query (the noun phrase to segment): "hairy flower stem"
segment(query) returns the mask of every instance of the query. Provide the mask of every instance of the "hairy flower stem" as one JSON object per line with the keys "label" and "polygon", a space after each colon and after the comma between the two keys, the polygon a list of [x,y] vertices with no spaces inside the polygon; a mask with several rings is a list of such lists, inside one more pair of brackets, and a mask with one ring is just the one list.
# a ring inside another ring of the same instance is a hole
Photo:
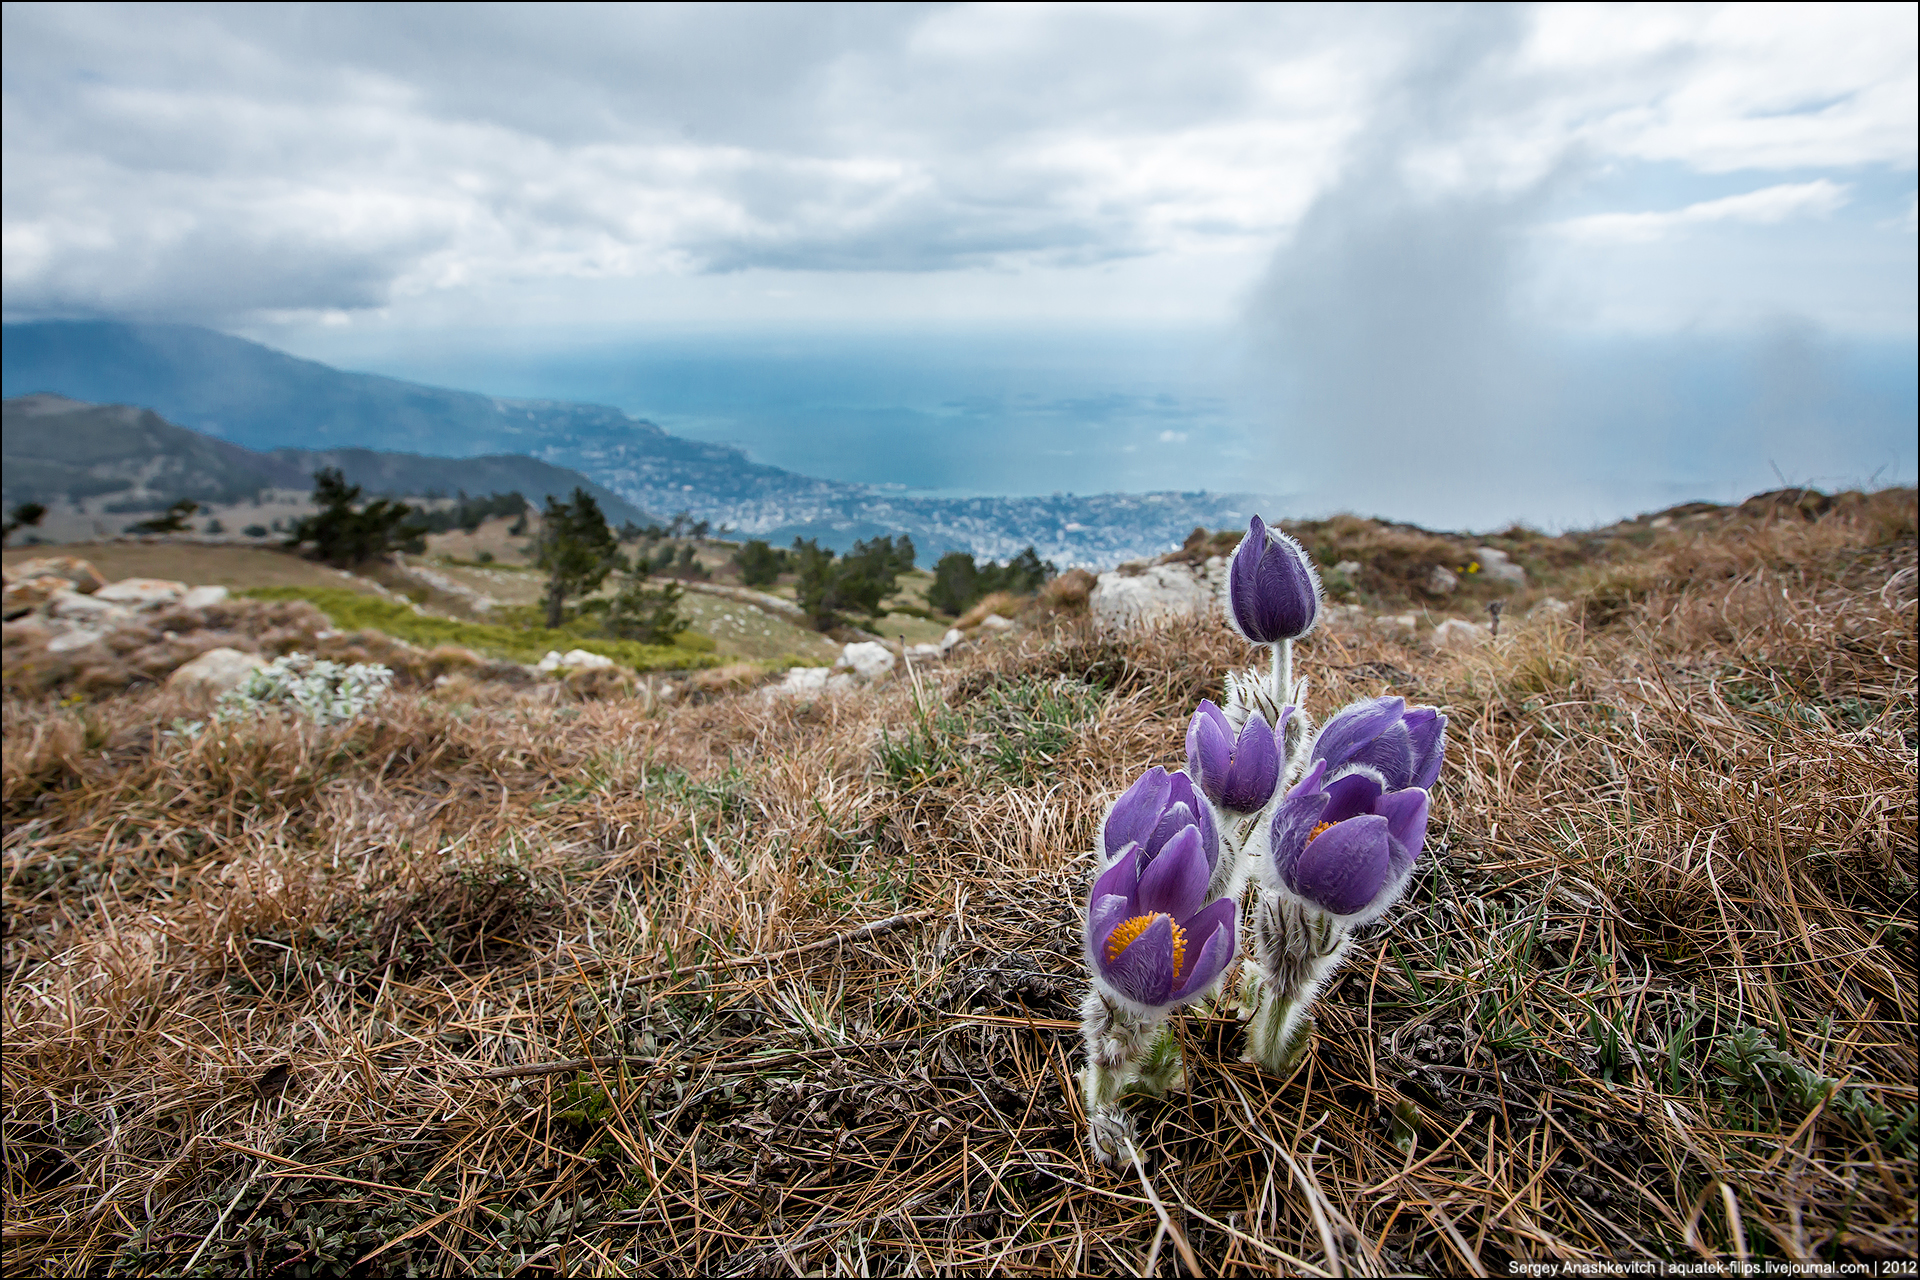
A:
{"label": "hairy flower stem", "polygon": [[[1272,664],[1268,694],[1275,708],[1283,707],[1291,701],[1292,679],[1292,641],[1284,639],[1272,645]],[[1269,723],[1278,724],[1277,714]]]}
{"label": "hairy flower stem", "polygon": [[1082,1028],[1089,1059],[1081,1074],[1084,1104],[1089,1123],[1089,1142],[1097,1158],[1111,1165],[1126,1159],[1134,1138],[1134,1125],[1119,1103],[1126,1094],[1137,1092],[1159,1096],[1184,1084],[1184,1071],[1177,1043],[1162,1014],[1143,1017],[1111,1000],[1097,988],[1089,990],[1084,1000]]}
{"label": "hairy flower stem", "polygon": [[1255,962],[1245,967],[1246,1001],[1254,1007],[1244,1059],[1279,1077],[1290,1073],[1310,1044],[1313,1022],[1308,1009],[1343,957],[1350,938],[1333,917],[1263,887],[1255,906],[1253,935]]}

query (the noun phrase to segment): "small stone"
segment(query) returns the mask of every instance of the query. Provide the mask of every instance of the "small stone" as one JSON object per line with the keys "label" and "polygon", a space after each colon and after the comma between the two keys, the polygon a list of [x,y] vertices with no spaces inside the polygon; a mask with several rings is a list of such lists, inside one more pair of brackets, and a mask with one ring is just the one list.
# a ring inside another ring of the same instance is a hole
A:
{"label": "small stone", "polygon": [[1350,579],[1359,574],[1363,567],[1360,562],[1350,559],[1340,561],[1334,567],[1332,572],[1346,577]]}
{"label": "small stone", "polygon": [[62,577],[74,590],[84,594],[91,594],[107,584],[107,580],[86,560],[69,556],[40,557],[24,561],[12,567],[8,572],[15,578],[22,581],[42,576]]}
{"label": "small stone", "polygon": [[168,688],[217,696],[237,686],[253,670],[269,665],[259,656],[226,647],[221,647],[208,650],[175,670],[166,681]]}
{"label": "small stone", "polygon": [[77,594],[68,578],[51,574],[31,576],[6,583],[2,597],[4,616],[10,619],[29,613],[47,604],[58,596],[65,594]]}
{"label": "small stone", "polygon": [[1554,597],[1546,597],[1535,604],[1529,612],[1529,617],[1546,616],[1554,616],[1565,617],[1572,612],[1571,605]]}
{"label": "small stone", "polygon": [[1483,575],[1498,581],[1505,582],[1517,587],[1526,587],[1528,575],[1523,567],[1513,562],[1505,552],[1491,546],[1482,546],[1476,552]]}
{"label": "small stone", "polygon": [[1446,647],[1476,644],[1488,638],[1489,630],[1486,626],[1459,619],[1447,619],[1435,627],[1432,637],[1435,646]]}
{"label": "small stone", "polygon": [[1015,624],[1010,620],[996,613],[990,613],[978,624],[980,628],[991,631],[1005,631],[1013,629]]}
{"label": "small stone", "polygon": [[194,586],[179,598],[179,606],[190,609],[201,609],[222,603],[228,599],[230,593],[228,587],[215,585]]}
{"label": "small stone", "polygon": [[69,590],[57,593],[47,604],[45,610],[50,617],[81,625],[109,629],[134,619],[134,611],[126,606],[107,599],[100,592],[90,596]]}
{"label": "small stone", "polygon": [[62,653],[84,648],[102,639],[106,632],[92,628],[76,626],[54,636],[47,644],[47,652],[52,653]]}
{"label": "small stone", "polygon": [[879,680],[892,671],[896,661],[895,655],[882,643],[868,641],[847,644],[835,666],[835,671],[849,671],[862,682],[869,682]]}
{"label": "small stone", "polygon": [[826,667],[796,667],[788,670],[781,681],[768,687],[768,694],[777,697],[807,697],[816,695],[824,691],[832,672]]}
{"label": "small stone", "polygon": [[1442,596],[1453,594],[1458,585],[1458,576],[1443,566],[1435,565],[1430,568],[1422,583],[1425,590],[1430,594]]}
{"label": "small stone", "polygon": [[932,659],[942,656],[945,651],[940,644],[920,643],[906,647],[905,653],[909,658],[924,659]]}
{"label": "small stone", "polygon": [[945,634],[939,644],[939,648],[942,653],[949,653],[967,639],[965,633],[956,628],[950,628]]}
{"label": "small stone", "polygon": [[139,608],[155,607],[172,603],[186,595],[189,590],[187,583],[151,578],[128,578],[109,584],[93,592],[93,598]]}

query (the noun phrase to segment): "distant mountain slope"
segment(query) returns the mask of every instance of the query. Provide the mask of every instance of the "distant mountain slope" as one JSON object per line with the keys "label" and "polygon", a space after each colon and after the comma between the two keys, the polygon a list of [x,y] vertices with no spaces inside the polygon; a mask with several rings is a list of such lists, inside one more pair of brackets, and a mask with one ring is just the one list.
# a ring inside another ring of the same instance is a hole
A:
{"label": "distant mountain slope", "polygon": [[[0,348],[0,389],[7,397],[47,391],[77,399],[147,405],[172,422],[260,451],[300,449],[343,459],[349,449],[469,458],[485,454],[523,454],[582,473],[640,508],[667,515],[682,511],[780,542],[804,535],[843,551],[856,539],[889,532],[912,535],[924,564],[953,548],[1002,559],[1031,543],[1060,565],[1102,565],[1168,550],[1195,526],[1237,523],[1255,509],[1278,515],[1280,504],[1242,494],[1110,494],[1087,497],[937,499],[900,496],[868,486],[806,476],[753,462],[737,448],[683,439],[612,407],[552,401],[507,400],[334,369],[240,339],[195,327],[90,321],[8,324]],[[434,487],[482,492],[499,484],[450,479]],[[512,484],[534,498],[544,479]]]}
{"label": "distant mountain slope", "polygon": [[126,492],[133,497],[191,498],[206,502],[233,501],[268,487],[297,486],[309,480],[289,465],[167,422],[153,410],[124,405],[89,404],[45,394],[6,400],[0,408],[0,475],[6,502],[75,499]]}
{"label": "distant mountain slope", "polygon": [[131,406],[88,404],[45,393],[8,400],[0,408],[0,451],[5,502],[73,500],[107,494],[125,494],[125,501],[161,505],[183,496],[206,502],[231,502],[268,488],[309,488],[314,470],[334,466],[370,493],[406,496],[480,494],[518,490],[538,505],[548,494],[564,497],[578,486],[592,493],[612,522],[651,520],[641,507],[577,472],[520,454],[451,458],[358,449],[255,451],[172,424],[151,410]]}

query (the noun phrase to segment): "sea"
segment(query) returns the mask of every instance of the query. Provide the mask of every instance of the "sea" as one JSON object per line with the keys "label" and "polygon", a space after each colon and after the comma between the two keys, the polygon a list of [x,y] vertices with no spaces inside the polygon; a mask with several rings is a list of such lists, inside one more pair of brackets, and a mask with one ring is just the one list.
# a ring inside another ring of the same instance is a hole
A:
{"label": "sea", "polygon": [[1912,338],[1851,339],[1787,329],[1757,335],[1546,338],[1500,367],[1428,384],[1397,369],[1303,370],[1233,327],[975,328],[957,329],[757,329],[356,333],[320,331],[273,343],[339,367],[506,397],[608,403],[678,435],[737,446],[759,463],[903,494],[958,497],[1204,490],[1262,495],[1272,513],[1310,517],[1348,510],[1442,528],[1492,530],[1519,522],[1550,530],[1585,527],[1691,500],[1726,502],[1794,483],[1832,489],[1914,483],[1919,378]]}

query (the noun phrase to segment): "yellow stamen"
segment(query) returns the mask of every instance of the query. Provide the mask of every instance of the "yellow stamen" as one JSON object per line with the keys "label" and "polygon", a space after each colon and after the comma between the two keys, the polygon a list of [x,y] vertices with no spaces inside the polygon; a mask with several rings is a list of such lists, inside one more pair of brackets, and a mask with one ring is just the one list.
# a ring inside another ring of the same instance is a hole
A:
{"label": "yellow stamen", "polygon": [[1309,844],[1324,832],[1328,830],[1336,824],[1331,822],[1322,822],[1312,829],[1309,835],[1306,843]]}
{"label": "yellow stamen", "polygon": [[[1110,963],[1114,962],[1122,952],[1148,928],[1166,913],[1151,913],[1130,918],[1118,925],[1109,936],[1105,958]],[[1184,931],[1168,917],[1172,933],[1173,971],[1176,982],[1183,971],[1186,941]]]}

